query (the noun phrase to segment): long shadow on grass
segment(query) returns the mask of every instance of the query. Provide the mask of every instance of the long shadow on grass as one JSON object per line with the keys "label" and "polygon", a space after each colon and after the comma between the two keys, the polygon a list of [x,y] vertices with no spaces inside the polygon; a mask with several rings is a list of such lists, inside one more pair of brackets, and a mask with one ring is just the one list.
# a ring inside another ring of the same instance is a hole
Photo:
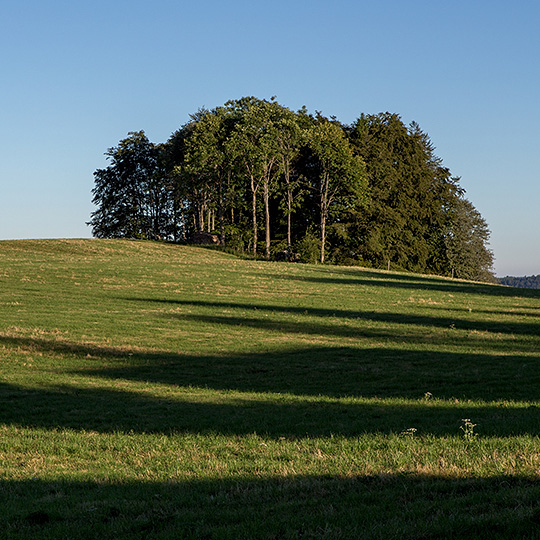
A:
{"label": "long shadow on grass", "polygon": [[[342,270],[331,267],[327,269],[316,269],[310,268],[310,272],[317,275],[297,275],[290,273],[267,275],[272,279],[282,279],[288,281],[292,280],[322,284],[345,285],[363,285],[371,287],[376,287],[447,292],[453,293],[510,297],[540,298],[540,290],[509,287],[485,283],[458,281],[443,278],[418,276],[413,274],[397,274],[387,273],[381,274],[369,271],[355,270]],[[341,274],[345,277],[336,277],[336,274]]]}
{"label": "long shadow on grass", "polygon": [[290,321],[273,318],[239,316],[194,314],[188,313],[171,313],[166,315],[175,318],[189,320],[196,320],[213,324],[230,324],[236,326],[248,326],[272,329],[276,328],[288,333],[301,333],[350,337],[366,334],[370,337],[389,337],[400,333],[391,328],[386,332],[379,333],[375,330],[337,324],[327,322],[329,318],[346,319],[350,321],[369,321],[403,325],[404,331],[398,338],[407,337],[407,326],[419,326],[437,328],[466,330],[470,331],[533,336],[540,337],[540,323],[524,322],[500,322],[472,320],[460,317],[442,317],[414,314],[356,310],[347,310],[324,308],[314,308],[299,306],[273,305],[249,303],[218,302],[199,300],[189,300],[128,298],[136,302],[162,303],[180,306],[190,306],[210,309],[214,313],[218,310],[239,310],[253,314],[288,314],[319,317],[326,321],[318,323],[298,320]]}
{"label": "long shadow on grass", "polygon": [[436,398],[447,399],[495,401],[536,401],[540,399],[540,359],[536,356],[445,352],[426,350],[406,350],[398,347],[372,348],[340,347],[294,347],[286,350],[240,354],[202,355],[148,351],[129,351],[112,348],[44,339],[0,336],[0,344],[24,351],[74,357],[73,376],[96,376],[113,381],[117,380],[146,382],[185,387],[193,386],[218,390],[236,390],[244,392],[261,392],[286,393],[302,396],[389,398],[419,399],[428,391]]}
{"label": "long shadow on grass", "polygon": [[283,393],[306,396],[389,398],[419,399],[428,391],[436,398],[448,399],[496,401],[540,401],[540,359],[536,356],[513,354],[495,355],[489,354],[446,352],[427,350],[408,350],[397,347],[293,347],[287,350],[238,354],[202,355],[149,351],[129,351],[107,347],[36,338],[0,336],[0,345],[34,354],[39,353],[73,357],[74,369],[70,372],[76,376],[96,376],[110,380],[149,382],[179,387],[191,386],[219,390]]}
{"label": "long shadow on grass", "polygon": [[[133,430],[139,432],[217,432],[227,434],[259,433],[277,437],[327,436],[332,434],[353,435],[372,432],[390,433],[415,428],[419,433],[458,434],[462,418],[471,418],[482,435],[540,434],[540,409],[534,406],[513,406],[502,402],[475,406],[466,400],[502,401],[539,400],[540,376],[537,363],[532,358],[411,352],[395,349],[307,348],[278,353],[218,356],[201,356],[148,352],[127,353],[110,349],[27,338],[12,338],[10,344],[22,349],[71,357],[78,368],[72,371],[73,380],[62,385],[27,388],[5,383],[0,385],[0,423],[37,427],[85,429],[105,432]],[[88,387],[88,376],[101,379]],[[423,399],[427,391],[432,394],[431,401]],[[145,383],[157,383],[157,388],[148,387]],[[227,390],[243,392],[230,394]]]}
{"label": "long shadow on grass", "polygon": [[538,481],[512,477],[449,479],[431,476],[384,475],[343,478],[328,476],[303,476],[280,479],[163,482],[109,484],[100,482],[0,481],[0,525],[3,540],[53,538],[122,538],[139,539],[154,538],[215,539],[324,538],[329,539],[360,538],[368,540],[383,539],[499,539],[536,538],[540,524],[540,485]]}
{"label": "long shadow on grass", "polygon": [[369,433],[405,433],[413,427],[419,435],[460,436],[464,418],[470,418],[476,425],[476,433],[482,436],[540,435],[540,408],[534,406],[517,408],[501,405],[472,406],[468,404],[450,404],[443,402],[359,400],[302,399],[297,397],[257,395],[217,395],[198,390],[184,391],[169,390],[165,397],[156,397],[141,389],[120,390],[104,387],[92,388],[78,387],[74,384],[40,388],[26,388],[0,382],[0,424],[37,428],[86,430],[103,433],[124,432],[172,434],[177,433],[243,435],[256,433],[263,436],[297,438],[305,437],[354,436]]}

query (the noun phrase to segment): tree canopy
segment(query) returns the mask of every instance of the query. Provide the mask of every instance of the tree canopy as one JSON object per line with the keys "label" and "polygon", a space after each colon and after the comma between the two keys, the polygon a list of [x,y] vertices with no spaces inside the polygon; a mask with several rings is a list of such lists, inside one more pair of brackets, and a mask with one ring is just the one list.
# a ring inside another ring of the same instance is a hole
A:
{"label": "tree canopy", "polygon": [[94,173],[93,203],[97,206],[89,222],[95,237],[121,237],[188,241],[197,231],[216,234],[222,247],[267,258],[294,258],[306,261],[361,265],[493,281],[493,255],[488,246],[490,232],[485,221],[465,195],[463,188],[438,156],[427,134],[414,122],[407,127],[397,114],[360,115],[352,125],[345,125],[318,112],[313,116],[304,108],[295,112],[272,100],[244,97],[211,110],[200,109],[163,144],[151,143],[143,131],[129,133],[127,138],[105,153],[111,165]]}
{"label": "tree canopy", "polygon": [[522,276],[518,277],[514,276],[507,276],[503,277],[498,280],[500,284],[508,286],[521,288],[540,289],[540,275],[534,275],[530,276]]}

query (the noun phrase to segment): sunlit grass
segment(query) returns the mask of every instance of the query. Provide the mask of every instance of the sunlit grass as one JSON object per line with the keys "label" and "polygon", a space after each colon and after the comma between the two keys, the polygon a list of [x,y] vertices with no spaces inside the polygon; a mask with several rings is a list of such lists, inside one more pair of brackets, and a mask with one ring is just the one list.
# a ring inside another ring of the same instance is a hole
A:
{"label": "sunlit grass", "polygon": [[[0,242],[0,496],[3,500],[0,527],[8,538],[100,537],[241,538],[349,538],[361,533],[367,538],[471,537],[533,535],[539,520],[540,420],[540,293],[440,278],[348,268],[245,261],[217,251],[147,242],[80,240]],[[474,425],[474,436],[466,436],[464,418]]]}

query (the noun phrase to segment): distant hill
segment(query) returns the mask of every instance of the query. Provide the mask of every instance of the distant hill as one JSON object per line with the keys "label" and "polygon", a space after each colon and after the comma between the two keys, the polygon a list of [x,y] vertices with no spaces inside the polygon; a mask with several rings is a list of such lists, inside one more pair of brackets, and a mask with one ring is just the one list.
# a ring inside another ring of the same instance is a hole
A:
{"label": "distant hill", "polygon": [[540,275],[534,275],[532,276],[526,276],[520,277],[508,276],[501,278],[499,278],[499,282],[503,285],[522,288],[540,289]]}

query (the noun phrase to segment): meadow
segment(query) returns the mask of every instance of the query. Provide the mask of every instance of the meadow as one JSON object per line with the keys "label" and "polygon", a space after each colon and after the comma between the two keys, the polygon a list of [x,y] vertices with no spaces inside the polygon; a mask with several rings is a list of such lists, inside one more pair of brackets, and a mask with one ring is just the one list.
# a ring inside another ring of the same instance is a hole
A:
{"label": "meadow", "polygon": [[0,242],[0,538],[194,538],[244,539],[349,538],[385,539],[486,538],[540,538],[540,292],[426,276],[355,268],[242,260],[230,254],[197,247],[127,240],[29,240]]}

